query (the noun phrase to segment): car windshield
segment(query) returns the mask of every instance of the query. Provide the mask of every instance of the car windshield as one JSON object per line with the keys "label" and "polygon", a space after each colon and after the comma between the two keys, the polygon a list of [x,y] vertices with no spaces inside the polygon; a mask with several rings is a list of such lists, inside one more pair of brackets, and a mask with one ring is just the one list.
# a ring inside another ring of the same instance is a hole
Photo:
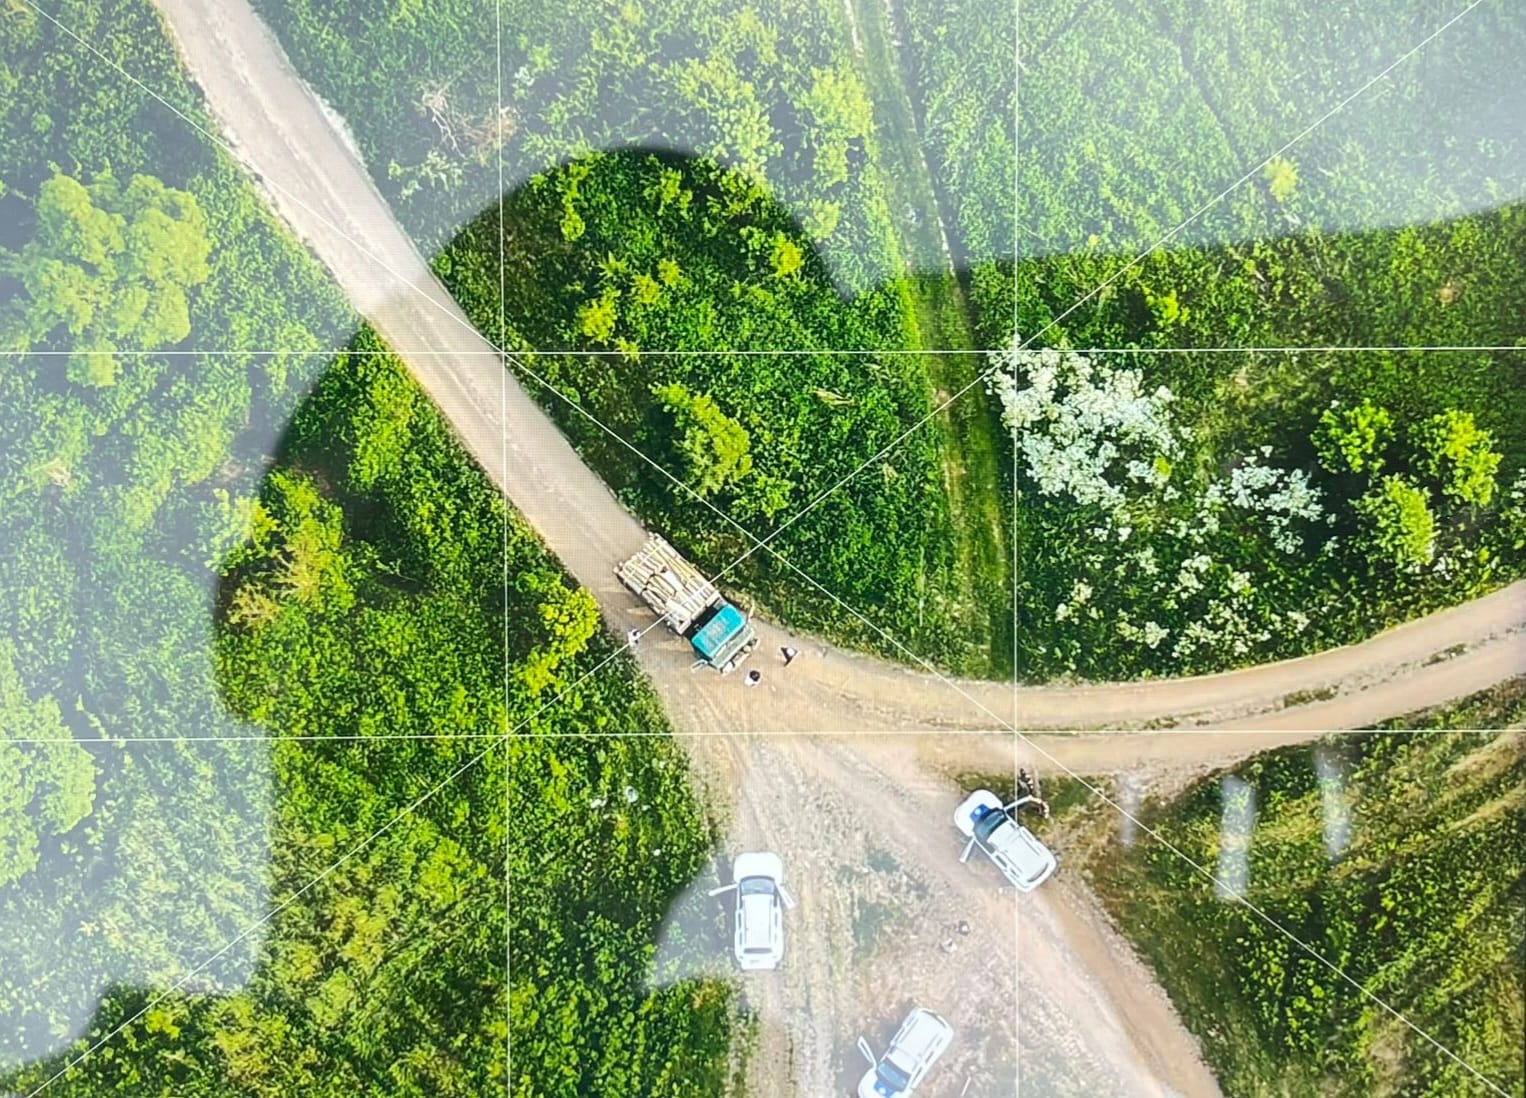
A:
{"label": "car windshield", "polygon": [[738,886],[739,892],[742,896],[765,894],[771,894],[774,890],[774,883],[768,877],[747,877],[740,881]]}
{"label": "car windshield", "polygon": [[896,1094],[906,1090],[909,1086],[909,1076],[898,1068],[887,1058],[878,1064],[876,1074],[883,1093]]}

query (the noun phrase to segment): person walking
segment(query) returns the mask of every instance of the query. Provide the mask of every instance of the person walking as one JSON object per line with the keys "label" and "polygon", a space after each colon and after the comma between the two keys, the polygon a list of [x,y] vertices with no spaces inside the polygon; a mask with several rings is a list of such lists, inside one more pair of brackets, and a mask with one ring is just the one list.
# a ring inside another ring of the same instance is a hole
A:
{"label": "person walking", "polygon": [[791,646],[782,646],[781,653],[783,657],[783,662],[786,667],[791,663],[798,653],[797,649]]}
{"label": "person walking", "polygon": [[633,650],[637,647],[641,637],[641,630],[632,627],[627,634],[627,643],[629,648]]}

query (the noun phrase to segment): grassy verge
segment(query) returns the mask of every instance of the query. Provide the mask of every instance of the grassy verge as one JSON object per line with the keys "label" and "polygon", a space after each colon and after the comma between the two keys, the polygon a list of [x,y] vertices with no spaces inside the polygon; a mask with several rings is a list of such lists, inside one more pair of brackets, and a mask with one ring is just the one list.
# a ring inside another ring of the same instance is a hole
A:
{"label": "grassy verge", "polygon": [[[1119,926],[1153,968],[1231,1098],[1519,1095],[1524,1085],[1522,952],[1526,945],[1526,746],[1519,732],[1448,732],[1422,736],[1369,733],[1329,737],[1316,746],[1269,753],[1202,782],[1171,802],[1147,801],[1138,814],[1147,825],[1225,881],[1238,872],[1223,853],[1232,846],[1246,850],[1244,902],[1226,898],[1176,854],[1142,833],[1126,846],[1117,837],[1113,810],[1097,803],[1069,816],[1060,850],[1081,868]],[[1464,702],[1392,722],[1396,728],[1451,729],[1526,722],[1526,680],[1518,679]],[[1225,829],[1231,802],[1254,813],[1248,838]],[[1250,904],[1292,935],[1286,936],[1251,909]]]}
{"label": "grassy verge", "polygon": [[895,43],[896,30],[886,6],[877,0],[850,0],[852,16],[864,49],[861,70],[875,109],[883,181],[899,233],[916,332],[916,345],[933,352],[924,359],[942,442],[942,468],[956,540],[955,567],[964,608],[962,625],[978,631],[990,653],[989,675],[1000,678],[1010,673],[1013,659],[1009,519],[1003,507],[1007,442],[992,404],[977,379],[987,367],[974,327],[972,309],[958,275],[948,239],[947,215],[922,147],[922,131],[910,92],[910,66]]}

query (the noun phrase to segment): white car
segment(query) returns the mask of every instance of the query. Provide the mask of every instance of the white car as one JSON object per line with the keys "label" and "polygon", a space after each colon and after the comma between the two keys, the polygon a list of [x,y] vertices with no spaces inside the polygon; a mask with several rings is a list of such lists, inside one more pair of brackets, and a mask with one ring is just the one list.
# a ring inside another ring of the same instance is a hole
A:
{"label": "white car", "polygon": [[951,1042],[953,1031],[948,1022],[938,1014],[924,1008],[916,1008],[909,1014],[895,1035],[883,1056],[876,1060],[867,1042],[861,1037],[858,1046],[871,1065],[860,1081],[857,1090],[858,1098],[904,1098],[912,1093]]}
{"label": "white car", "polygon": [[1057,867],[1057,858],[1037,837],[1015,820],[1011,811],[1034,798],[1026,796],[1006,805],[990,790],[976,790],[955,811],[954,824],[968,841],[960,861],[967,860],[973,848],[979,847],[1020,892],[1031,892],[1052,875]]}
{"label": "white car", "polygon": [[793,906],[793,901],[783,886],[783,864],[778,855],[768,852],[740,853],[733,862],[733,884],[712,890],[711,896],[735,890],[734,954],[739,965],[744,971],[776,969],[784,957],[783,910]]}

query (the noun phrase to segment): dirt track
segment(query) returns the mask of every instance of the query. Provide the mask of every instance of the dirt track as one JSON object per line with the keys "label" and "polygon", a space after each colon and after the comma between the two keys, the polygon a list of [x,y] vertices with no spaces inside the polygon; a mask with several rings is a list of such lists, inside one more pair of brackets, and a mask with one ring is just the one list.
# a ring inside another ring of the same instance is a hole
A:
{"label": "dirt track", "polygon": [[[652,624],[652,617],[613,579],[612,566],[638,549],[644,533],[501,363],[497,352],[476,332],[394,220],[384,200],[257,18],[242,0],[160,0],[183,54],[238,155],[260,178],[273,204],[332,272],[353,303],[399,353],[450,420],[465,444],[576,578],[597,596],[611,631]],[[1170,718],[1216,724],[1255,723],[1293,694],[1341,693],[1346,702],[1276,713],[1276,723],[1354,725],[1445,701],[1461,693],[1458,684],[1478,682],[1507,669],[1511,647],[1523,667],[1518,635],[1526,626],[1526,582],[1393,630],[1360,645],[1227,674],[1151,682],[1019,689],[988,682],[952,682],[801,639],[794,642],[807,656],[763,690],[743,693],[690,673],[683,643],[644,643],[642,661],[686,731],[775,732],[967,728],[1124,726]],[[1452,656],[1444,673],[1410,674],[1439,654],[1494,639],[1506,644]],[[764,652],[786,642],[786,635],[763,624]]]}
{"label": "dirt track", "polygon": [[[1196,767],[1301,735],[1300,728],[1354,726],[1449,699],[1522,670],[1521,630],[1526,627],[1526,583],[1350,648],[1226,675],[1152,683],[1020,689],[993,683],[954,683],[796,638],[803,655],[786,673],[769,657],[787,637],[762,623],[761,688],[690,672],[684,643],[654,631],[640,647],[641,661],[720,801],[734,806],[737,844],[771,844],[785,856],[802,903],[793,920],[795,966],[759,994],[777,1020],[764,1060],[779,1091],[817,1096],[839,1091],[853,1070],[852,1038],[860,1031],[881,1042],[908,992],[936,997],[964,1032],[985,1036],[959,1042],[941,1076],[952,1098],[962,1077],[985,1079],[971,1094],[1007,1092],[998,1048],[1016,1036],[1031,1094],[1217,1095],[1192,1042],[1152,984],[1086,912],[1074,890],[1052,889],[1018,901],[977,866],[960,867],[949,817],[955,793],[929,766],[954,762],[1014,765],[1013,734],[836,738],[825,734],[1135,725],[1164,719],[1291,728],[1290,734],[1124,734],[1027,738],[1015,750],[1044,764],[1091,772]],[[244,0],[157,0],[191,70],[237,154],[261,181],[272,202],[448,416],[464,443],[580,583],[593,591],[614,633],[653,622],[612,576],[613,565],[639,548],[644,532],[582,461],[431,274],[359,164]],[[920,937],[908,947],[897,938],[853,948],[852,922],[875,892]],[[1008,973],[1022,982],[1021,1010],[967,1018],[972,992],[1009,990]],[[943,954],[928,930],[962,918],[975,927],[953,954]],[[867,820],[884,821],[872,841],[900,869],[858,872],[870,853]],[[1283,709],[1292,694],[1320,695],[1317,705]],[[1426,663],[1461,646],[1469,649],[1433,667]],[[927,1098],[946,1098],[942,1083]]]}

